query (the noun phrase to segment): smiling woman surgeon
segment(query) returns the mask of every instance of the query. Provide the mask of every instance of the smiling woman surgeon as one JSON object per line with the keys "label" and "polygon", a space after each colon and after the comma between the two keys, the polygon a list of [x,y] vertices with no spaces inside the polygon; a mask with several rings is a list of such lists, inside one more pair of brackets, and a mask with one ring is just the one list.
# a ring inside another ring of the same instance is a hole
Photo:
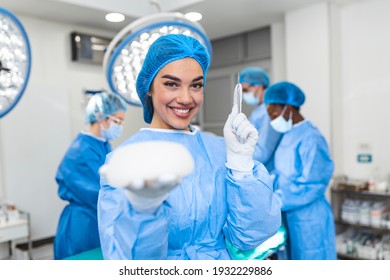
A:
{"label": "smiling woman surgeon", "polygon": [[[254,248],[273,235],[278,229],[281,223],[280,206],[272,190],[272,182],[269,174],[262,164],[252,160],[258,133],[242,113],[238,114],[235,105],[224,127],[224,138],[197,130],[190,125],[191,120],[196,116],[203,101],[204,87],[206,75],[210,60],[207,50],[194,38],[177,34],[163,36],[157,39],[150,48],[137,80],[137,92],[142,102],[145,122],[150,124],[149,128],[142,129],[124,142],[121,147],[134,143],[156,140],[168,141],[184,145],[193,157],[195,165],[193,173],[185,177],[179,182],[154,195],[142,196],[143,192],[134,191],[130,188],[118,188],[111,186],[102,175],[98,206],[99,230],[103,255],[105,259],[232,259],[224,240],[229,241],[233,246],[245,250]],[[107,164],[115,150],[106,157]],[[163,183],[155,189],[165,187]]]}

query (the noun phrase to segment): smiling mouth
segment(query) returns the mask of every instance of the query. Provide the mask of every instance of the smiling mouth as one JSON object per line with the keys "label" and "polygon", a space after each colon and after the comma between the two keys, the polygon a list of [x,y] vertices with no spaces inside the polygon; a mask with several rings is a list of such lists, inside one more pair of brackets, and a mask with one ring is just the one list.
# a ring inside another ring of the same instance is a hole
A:
{"label": "smiling mouth", "polygon": [[178,113],[181,114],[188,114],[190,110],[191,109],[186,109],[172,108],[173,111]]}

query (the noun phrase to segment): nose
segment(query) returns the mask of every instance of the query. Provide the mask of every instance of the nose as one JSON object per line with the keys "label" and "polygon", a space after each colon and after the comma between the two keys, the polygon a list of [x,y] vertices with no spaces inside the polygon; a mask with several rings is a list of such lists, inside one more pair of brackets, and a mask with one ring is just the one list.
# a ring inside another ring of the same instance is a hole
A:
{"label": "nose", "polygon": [[190,90],[186,88],[182,89],[182,91],[181,89],[176,98],[176,101],[181,104],[188,104],[192,102],[192,96]]}

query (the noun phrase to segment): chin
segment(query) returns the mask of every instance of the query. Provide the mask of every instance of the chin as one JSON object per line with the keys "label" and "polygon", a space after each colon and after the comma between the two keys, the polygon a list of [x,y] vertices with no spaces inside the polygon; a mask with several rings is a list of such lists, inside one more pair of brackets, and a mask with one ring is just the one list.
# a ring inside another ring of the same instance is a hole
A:
{"label": "chin", "polygon": [[189,124],[190,126],[190,121],[175,121],[177,122],[172,122],[171,125],[174,129],[180,130],[184,130],[188,129]]}
{"label": "chin", "polygon": [[179,130],[188,130],[189,126],[189,124],[187,125],[181,126],[183,125],[177,126],[173,126],[174,129]]}

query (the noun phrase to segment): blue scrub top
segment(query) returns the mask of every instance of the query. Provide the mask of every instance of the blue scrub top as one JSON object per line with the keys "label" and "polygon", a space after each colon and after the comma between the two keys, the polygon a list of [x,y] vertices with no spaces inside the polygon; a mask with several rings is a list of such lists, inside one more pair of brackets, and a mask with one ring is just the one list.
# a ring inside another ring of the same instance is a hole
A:
{"label": "blue scrub top", "polygon": [[264,164],[268,171],[272,172],[274,165],[274,154],[277,147],[281,139],[283,134],[280,133],[274,130],[270,124],[271,119],[270,118],[267,111],[266,105],[263,103],[255,108],[250,115],[249,120],[252,124],[257,130],[259,134],[258,141],[255,148],[254,155],[254,159]]}
{"label": "blue scrub top", "polygon": [[[244,250],[253,249],[276,233],[281,224],[281,214],[279,201],[272,190],[272,180],[269,174],[262,164],[256,162],[252,174],[239,181],[235,180],[225,165],[226,159],[226,150],[223,138],[197,130],[193,132],[161,129],[143,129],[124,142],[121,146],[142,141],[158,140],[169,141],[180,143],[188,149],[195,161],[195,168],[193,173],[185,177],[182,182],[174,189],[170,191],[168,199],[162,204],[154,214],[138,212],[133,209],[126,197],[124,189],[111,187],[102,177],[98,206],[99,228],[103,255],[105,259],[213,259],[231,259],[225,240],[237,248]],[[106,161],[110,160],[109,154]]]}
{"label": "blue scrub top", "polygon": [[54,242],[54,259],[62,259],[100,246],[97,221],[97,203],[100,186],[100,177],[98,171],[100,167],[104,164],[106,155],[111,151],[110,143],[101,139],[81,132],[73,141],[60,164],[55,178],[58,184],[58,194],[61,199],[70,203],[64,208],[60,217]]}
{"label": "blue scrub top", "polygon": [[275,192],[282,201],[282,209],[288,233],[288,246],[291,259],[336,259],[335,234],[335,229],[333,213],[330,205],[326,198],[325,193],[334,170],[334,165],[330,155],[326,141],[318,129],[306,120],[294,126],[289,132],[285,133],[275,153]]}

